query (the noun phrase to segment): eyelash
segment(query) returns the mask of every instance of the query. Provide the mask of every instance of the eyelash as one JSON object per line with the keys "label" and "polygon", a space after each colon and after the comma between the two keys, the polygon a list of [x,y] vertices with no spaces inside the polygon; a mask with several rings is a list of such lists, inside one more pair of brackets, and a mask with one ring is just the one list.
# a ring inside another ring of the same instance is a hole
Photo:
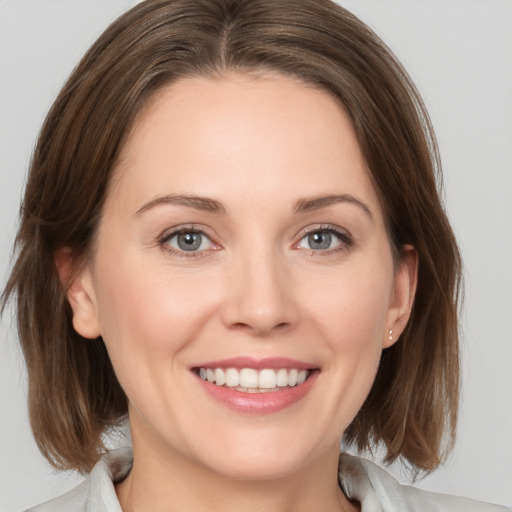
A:
{"label": "eyelash", "polygon": [[169,241],[178,235],[187,233],[190,234],[198,234],[208,239],[213,246],[217,246],[205,232],[205,231],[192,225],[180,227],[169,232],[164,233],[159,239],[159,245],[165,250],[175,256],[185,258],[196,258],[208,256],[208,250],[196,251],[191,251],[177,250],[169,245]]}
{"label": "eyelash", "polygon": [[[350,249],[354,244],[354,240],[348,233],[330,225],[319,225],[306,230],[300,236],[299,240],[293,244],[293,248],[304,251],[311,256],[327,256],[346,251]],[[178,235],[186,233],[193,234],[198,234],[208,239],[214,247],[213,251],[219,247],[204,230],[192,225],[189,226],[183,226],[163,234],[159,239],[158,244],[174,256],[185,258],[193,258],[206,257],[211,250],[191,251],[177,250],[169,245],[169,241]],[[299,245],[303,239],[315,233],[327,233],[334,236],[340,240],[340,247],[332,249],[319,250],[300,248]]]}
{"label": "eyelash", "polygon": [[317,233],[327,233],[334,236],[340,240],[340,246],[333,249],[320,250],[308,249],[302,249],[305,251],[311,256],[319,256],[323,257],[330,256],[334,254],[347,251],[353,247],[354,241],[350,234],[347,232],[331,225],[318,225],[308,229],[301,234],[299,241],[294,244],[294,247],[300,249],[298,246],[303,239],[310,235]]}

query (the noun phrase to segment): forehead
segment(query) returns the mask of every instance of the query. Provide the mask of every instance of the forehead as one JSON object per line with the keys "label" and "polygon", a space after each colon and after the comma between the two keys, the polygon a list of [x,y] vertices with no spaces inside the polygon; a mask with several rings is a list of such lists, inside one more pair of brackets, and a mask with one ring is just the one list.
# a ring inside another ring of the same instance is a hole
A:
{"label": "forehead", "polygon": [[295,200],[298,196],[349,192],[377,204],[377,199],[350,121],[340,103],[327,92],[306,85],[292,78],[276,74],[270,74],[256,77],[233,74],[213,79],[195,77],[182,79],[168,86],[158,93],[139,116],[122,152],[117,171],[117,180],[131,201],[168,193],[191,193],[221,198],[232,194],[249,202],[268,197]]}

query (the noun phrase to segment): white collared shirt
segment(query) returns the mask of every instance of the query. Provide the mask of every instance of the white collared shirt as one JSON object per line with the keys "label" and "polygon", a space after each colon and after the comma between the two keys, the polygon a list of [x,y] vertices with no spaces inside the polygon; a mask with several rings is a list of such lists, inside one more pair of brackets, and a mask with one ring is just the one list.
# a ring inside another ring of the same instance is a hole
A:
{"label": "white collared shirt", "polygon": [[[433,493],[410,486],[402,485],[386,471],[366,459],[341,453],[339,464],[339,483],[347,498],[361,502],[361,512],[512,512],[509,508],[449,495]],[[115,490],[115,483],[122,481],[130,472],[133,461],[133,453],[131,448],[121,448],[112,451],[103,456],[93,469],[85,481],[66,494],[35,507],[25,512],[122,512]]]}

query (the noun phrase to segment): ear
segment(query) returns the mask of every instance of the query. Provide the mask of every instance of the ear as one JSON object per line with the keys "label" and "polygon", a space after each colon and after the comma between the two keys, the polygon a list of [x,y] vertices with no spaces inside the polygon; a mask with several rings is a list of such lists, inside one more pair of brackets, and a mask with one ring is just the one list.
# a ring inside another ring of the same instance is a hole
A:
{"label": "ear", "polygon": [[384,335],[383,348],[387,348],[395,343],[405,328],[410,317],[414,301],[417,283],[418,265],[418,255],[416,249],[410,245],[404,245],[402,248],[400,261],[394,275],[394,285],[387,317],[387,329]]}
{"label": "ear", "polygon": [[60,280],[64,288],[73,313],[73,326],[77,333],[86,338],[94,339],[100,336],[101,332],[98,320],[97,312],[96,301],[90,268],[86,266],[78,272],[75,271],[76,261],[71,249],[66,246],[57,250],[54,255],[54,259]]}

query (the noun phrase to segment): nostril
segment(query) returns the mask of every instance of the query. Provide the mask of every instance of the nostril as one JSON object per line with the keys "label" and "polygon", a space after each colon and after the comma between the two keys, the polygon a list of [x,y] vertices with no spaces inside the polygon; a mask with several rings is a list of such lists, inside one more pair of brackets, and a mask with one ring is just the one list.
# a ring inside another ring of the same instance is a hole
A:
{"label": "nostril", "polygon": [[282,322],[276,325],[268,327],[260,324],[256,324],[252,325],[241,322],[231,324],[230,329],[238,332],[242,332],[256,337],[262,337],[272,336],[273,334],[284,333],[288,328],[289,330],[291,324],[286,322]]}

